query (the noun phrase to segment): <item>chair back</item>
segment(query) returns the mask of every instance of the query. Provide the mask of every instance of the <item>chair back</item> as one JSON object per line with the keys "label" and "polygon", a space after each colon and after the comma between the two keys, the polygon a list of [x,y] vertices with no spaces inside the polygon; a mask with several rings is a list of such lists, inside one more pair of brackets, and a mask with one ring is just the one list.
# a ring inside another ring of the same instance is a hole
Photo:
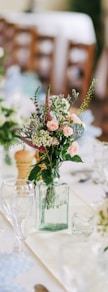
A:
{"label": "chair back", "polygon": [[93,69],[95,58],[95,45],[93,44],[76,43],[71,40],[68,40],[67,58],[65,74],[64,78],[65,88],[65,92],[70,94],[72,93],[72,89],[74,88],[78,91],[80,95],[79,96],[80,102],[82,102],[86,95],[90,85],[92,77]]}
{"label": "chair back", "polygon": [[13,39],[13,53],[12,51],[13,63],[14,65],[18,65],[23,73],[23,71],[33,71],[34,64],[32,63],[34,62],[33,58],[34,46],[36,33],[36,29],[34,32],[34,29],[31,27],[26,26],[22,25],[16,25],[15,28],[15,33]]}
{"label": "chair back", "polygon": [[54,84],[53,77],[53,73],[54,63],[55,53],[56,37],[47,35],[42,33],[38,31],[36,34],[35,46],[34,53],[34,62],[33,71],[37,73],[40,80],[45,91],[49,83],[50,85],[51,83],[51,88],[53,91]]}

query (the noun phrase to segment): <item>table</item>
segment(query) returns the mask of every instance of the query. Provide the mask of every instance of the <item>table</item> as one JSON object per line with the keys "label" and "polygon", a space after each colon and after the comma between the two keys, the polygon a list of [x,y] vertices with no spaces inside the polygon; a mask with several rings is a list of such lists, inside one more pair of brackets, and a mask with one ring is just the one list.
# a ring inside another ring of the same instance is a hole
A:
{"label": "table", "polygon": [[[57,262],[59,257],[59,249],[63,241],[67,238],[67,239],[71,237],[71,218],[72,214],[71,211],[77,206],[83,206],[87,208],[91,211],[94,212],[94,211],[91,205],[92,202],[100,200],[100,196],[99,189],[98,185],[94,184],[90,178],[84,183],[79,182],[78,170],[79,168],[79,173],[85,169],[91,169],[93,161],[92,160],[90,165],[91,156],[88,155],[85,164],[77,165],[73,163],[67,162],[62,165],[61,172],[61,176],[63,180],[69,183],[70,187],[70,221],[69,230],[54,233],[44,232],[36,232],[35,223],[27,237],[25,244],[25,248],[26,248],[33,262],[29,268],[29,269],[22,272],[14,278],[14,283],[20,285],[27,290],[18,290],[20,292],[24,291],[33,292],[33,288],[34,284],[38,283],[42,283],[48,288],[50,292],[61,292],[66,291],[63,287],[59,272],[59,267]],[[5,235],[7,235],[10,240],[10,246],[12,247],[14,237],[13,236],[13,231],[11,226],[5,218],[3,218],[6,229],[4,236],[6,240]],[[94,139],[89,139],[89,145],[91,140],[91,149],[89,147],[89,151],[92,150]],[[5,249],[5,246],[0,250],[3,252],[3,248]],[[1,239],[0,241],[0,248],[1,246]],[[88,145],[88,140],[86,145]],[[16,176],[17,173],[14,172]],[[85,147],[81,147],[82,149]],[[15,291],[17,292],[17,289]]]}
{"label": "table", "polygon": [[[35,262],[35,265],[29,269],[29,271],[23,273],[17,277],[16,278],[16,283],[20,284],[26,288],[28,292],[32,292],[32,288],[34,284],[38,283],[42,283],[47,286],[50,292],[61,292],[65,291],[62,286],[60,281],[59,268],[57,262],[59,254],[59,250],[60,246],[66,237],[68,239],[70,235],[70,231],[61,232],[53,233],[47,233],[41,232],[41,234],[33,230],[31,234],[28,237],[26,241],[27,247],[28,252],[32,258]],[[95,189],[91,183],[87,182],[86,184],[76,183],[78,184],[73,185],[73,194],[71,200],[71,204],[79,204],[79,201],[83,207],[83,203],[89,209],[90,204],[93,199],[99,200],[98,192],[95,198],[91,198],[89,196],[89,201],[88,203],[87,196],[87,186],[90,191],[90,186],[92,190]],[[11,226],[9,226],[8,231],[8,237],[12,238],[13,235]],[[81,203],[77,195],[77,194],[81,194]],[[6,221],[6,225],[8,224]],[[48,241],[48,246],[47,244]],[[55,244],[56,241],[56,246]]]}

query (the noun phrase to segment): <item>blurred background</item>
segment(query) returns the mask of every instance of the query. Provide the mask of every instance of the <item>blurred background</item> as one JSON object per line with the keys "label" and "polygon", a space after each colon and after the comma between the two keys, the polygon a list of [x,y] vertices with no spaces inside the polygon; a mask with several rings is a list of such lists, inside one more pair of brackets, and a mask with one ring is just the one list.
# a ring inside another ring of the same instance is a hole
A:
{"label": "blurred background", "polygon": [[51,85],[51,94],[71,94],[73,87],[79,92],[79,97],[77,106],[79,106],[84,99],[93,78],[97,78],[94,97],[89,106],[94,116],[93,125],[101,128],[102,132],[98,139],[108,141],[108,54],[108,0],[95,0],[93,1],[87,0],[20,0],[0,0],[0,54],[1,92],[5,92],[6,95],[11,95],[16,90],[20,90],[24,94],[32,96],[37,86],[40,85],[40,99],[42,98],[49,83]]}

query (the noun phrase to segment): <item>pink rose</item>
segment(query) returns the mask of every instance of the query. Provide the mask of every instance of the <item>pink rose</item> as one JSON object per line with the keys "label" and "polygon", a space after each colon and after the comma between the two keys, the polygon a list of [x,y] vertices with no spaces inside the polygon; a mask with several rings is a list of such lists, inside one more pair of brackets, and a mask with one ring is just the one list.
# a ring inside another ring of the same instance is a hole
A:
{"label": "pink rose", "polygon": [[73,113],[74,114],[70,114],[70,117],[73,122],[78,124],[82,124],[82,122],[79,117],[75,114]]}
{"label": "pink rose", "polygon": [[58,129],[59,125],[57,120],[52,120],[47,122],[47,127],[49,131],[56,131]]}
{"label": "pink rose", "polygon": [[69,145],[69,148],[67,149],[67,153],[71,155],[71,157],[72,157],[77,154],[79,150],[79,146],[77,142],[75,140],[70,147]]}
{"label": "pink rose", "polygon": [[67,137],[72,135],[73,133],[73,129],[71,127],[67,126],[66,125],[63,129],[63,133],[65,137],[66,136]]}

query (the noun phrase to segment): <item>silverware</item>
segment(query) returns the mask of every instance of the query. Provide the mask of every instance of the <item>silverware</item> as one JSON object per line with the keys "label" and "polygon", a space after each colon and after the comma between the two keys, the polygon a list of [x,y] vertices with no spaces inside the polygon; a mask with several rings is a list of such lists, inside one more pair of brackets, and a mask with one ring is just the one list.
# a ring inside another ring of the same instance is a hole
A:
{"label": "silverware", "polygon": [[37,292],[50,292],[44,285],[40,284],[36,284],[34,287],[34,291]]}
{"label": "silverware", "polygon": [[78,180],[79,183],[84,183],[90,179],[90,176],[86,176],[88,177],[83,177]]}

